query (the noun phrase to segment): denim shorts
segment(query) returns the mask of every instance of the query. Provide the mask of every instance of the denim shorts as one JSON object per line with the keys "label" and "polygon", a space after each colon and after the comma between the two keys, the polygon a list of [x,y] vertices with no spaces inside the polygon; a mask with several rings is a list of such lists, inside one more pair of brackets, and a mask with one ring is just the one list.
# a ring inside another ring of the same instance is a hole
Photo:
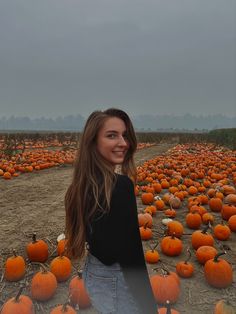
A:
{"label": "denim shorts", "polygon": [[88,253],[85,263],[82,276],[88,293],[90,297],[92,305],[99,313],[106,314],[112,313],[121,314],[139,314],[141,313],[138,308],[138,306],[129,290],[124,278],[124,276],[119,263],[115,263],[109,266],[105,265],[90,253]]}

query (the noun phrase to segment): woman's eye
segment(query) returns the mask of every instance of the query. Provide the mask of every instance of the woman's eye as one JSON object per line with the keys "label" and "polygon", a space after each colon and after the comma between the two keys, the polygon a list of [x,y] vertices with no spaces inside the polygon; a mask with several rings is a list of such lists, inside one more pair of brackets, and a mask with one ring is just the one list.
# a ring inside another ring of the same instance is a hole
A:
{"label": "woman's eye", "polygon": [[117,136],[114,134],[109,134],[108,137],[111,138],[115,138]]}

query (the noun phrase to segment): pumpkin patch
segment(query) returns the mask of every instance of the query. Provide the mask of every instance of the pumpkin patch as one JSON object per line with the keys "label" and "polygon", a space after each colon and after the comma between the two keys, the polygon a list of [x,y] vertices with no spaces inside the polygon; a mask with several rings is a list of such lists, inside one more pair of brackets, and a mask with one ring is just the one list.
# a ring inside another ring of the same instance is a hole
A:
{"label": "pumpkin patch", "polygon": [[[135,188],[138,208],[138,219],[147,266],[154,295],[161,309],[166,310],[166,302],[174,303],[170,308],[172,312],[177,310],[180,314],[183,308],[200,310],[200,301],[210,293],[212,302],[205,305],[209,313],[213,312],[215,306],[222,296],[222,290],[225,286],[230,293],[234,293],[236,240],[235,225],[235,199],[236,170],[235,165],[236,159],[234,151],[223,149],[212,144],[197,144],[188,144],[169,145],[167,152],[155,155],[138,165],[137,170],[137,180]],[[8,247],[11,242],[17,250],[17,256],[23,256],[26,266],[24,275],[14,283],[4,277],[0,289],[2,288],[2,300],[5,304],[9,297],[14,297],[17,292],[16,288],[26,279],[30,284],[40,267],[37,263],[45,263],[46,268],[56,258],[64,252],[66,240],[59,244],[56,240],[58,234],[63,233],[63,192],[67,184],[67,174],[70,169],[69,156],[67,164],[54,160],[55,164],[50,166],[52,154],[48,151],[43,162],[38,162],[41,158],[37,147],[34,151],[39,157],[29,154],[31,160],[30,164],[27,154],[21,156],[22,165],[14,158],[9,161],[1,160],[0,182],[3,192],[6,188],[19,191],[18,195],[14,194],[15,202],[11,202],[10,194],[3,194],[4,206],[12,207],[14,214],[21,218],[25,229],[18,223],[15,229],[15,235],[14,241],[3,243],[3,268],[8,257],[12,257],[12,251]],[[76,274],[76,269],[71,269],[63,279],[48,281],[43,296],[26,289],[26,293],[38,311],[49,313],[55,308],[66,301],[69,292],[69,285],[72,278],[76,277],[75,288],[70,288],[75,294],[78,284],[82,300],[74,294],[75,301],[69,305],[75,309],[77,303],[81,309],[92,305],[81,280]],[[47,253],[36,253],[44,256],[43,260],[33,261],[26,251],[27,245],[42,240],[47,244]],[[219,266],[217,260],[226,262],[233,267],[223,266],[228,271],[224,275],[228,280],[218,280],[225,283],[223,288],[211,274],[211,268]],[[13,216],[13,211],[9,210],[7,216],[3,215],[0,222],[2,231],[6,240],[14,235],[9,232],[7,224]],[[219,236],[218,225],[225,225],[230,231],[229,236]],[[161,282],[163,288],[168,275],[172,275],[168,284],[169,288],[161,290],[157,282]],[[185,252],[188,246],[191,252],[191,259],[187,261]],[[3,176],[6,171],[10,173],[12,179],[4,180]],[[30,200],[26,205],[28,212],[24,212],[23,198]],[[39,191],[40,177],[45,188],[43,193]],[[166,218],[171,218],[172,222],[165,225],[161,222]],[[216,257],[217,253],[222,252],[222,247],[227,253],[223,256]],[[36,240],[32,240],[32,235],[35,231],[37,235]],[[36,185],[32,185],[36,176],[39,178]],[[56,217],[58,212],[62,214],[60,220]],[[72,161],[72,151],[68,150],[69,155]],[[32,197],[33,189],[35,193],[34,202]],[[215,257],[216,261],[207,268]],[[145,146],[139,152],[145,153]],[[37,209],[39,216],[33,216]],[[23,190],[23,184],[29,188]],[[62,153],[65,161],[67,155]],[[18,172],[20,177],[14,177]],[[233,298],[231,305],[235,306]],[[30,179],[30,185],[26,184]],[[63,305],[70,310],[69,306]],[[51,287],[52,291],[47,291]],[[154,144],[151,149],[155,148]]]}

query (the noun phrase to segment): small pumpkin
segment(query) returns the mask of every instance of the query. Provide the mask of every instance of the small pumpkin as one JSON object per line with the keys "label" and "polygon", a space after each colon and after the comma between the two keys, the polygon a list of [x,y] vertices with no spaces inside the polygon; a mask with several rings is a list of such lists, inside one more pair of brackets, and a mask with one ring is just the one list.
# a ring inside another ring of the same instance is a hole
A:
{"label": "small pumpkin", "polygon": [[17,281],[23,278],[25,274],[26,270],[26,265],[23,257],[18,255],[17,255],[15,250],[13,250],[13,256],[7,258],[5,265],[5,269],[4,276],[6,280],[11,281]]}
{"label": "small pumpkin", "polygon": [[77,313],[68,303],[67,301],[65,304],[61,305],[59,305],[53,308],[50,312],[50,314],[65,314],[63,313],[70,314],[75,314]]}
{"label": "small pumpkin", "polygon": [[164,212],[164,213],[167,217],[172,218],[176,217],[176,210],[169,208],[170,209],[166,209]]}
{"label": "small pumpkin", "polygon": [[141,227],[145,225],[150,228],[151,228],[153,223],[153,219],[151,215],[148,213],[140,213],[138,214],[138,218],[139,226]]}
{"label": "small pumpkin", "polygon": [[191,253],[189,249],[187,249],[188,255],[187,259],[185,261],[181,261],[176,264],[176,271],[179,276],[184,278],[188,278],[192,277],[194,271],[194,267],[193,264],[189,263],[189,261],[191,257]]}
{"label": "small pumpkin", "polygon": [[202,222],[205,224],[209,224],[209,223],[213,224],[214,220],[214,216],[211,214],[207,212],[208,213],[204,213],[202,216]]}
{"label": "small pumpkin", "polygon": [[175,237],[181,238],[182,234],[183,234],[184,230],[182,223],[178,221],[174,220],[170,221],[167,225],[168,229],[167,230],[168,235],[175,235]]}
{"label": "small pumpkin", "polygon": [[170,203],[171,208],[176,209],[180,208],[181,206],[181,200],[176,196],[171,196],[169,200],[169,205]]}
{"label": "small pumpkin", "polygon": [[145,259],[147,263],[153,264],[158,262],[160,258],[158,251],[157,252],[156,248],[158,244],[158,241],[154,247],[151,247],[151,249],[146,251],[145,254]]}
{"label": "small pumpkin", "polygon": [[185,216],[186,226],[187,224],[188,228],[193,229],[199,229],[199,226],[200,228],[202,222],[202,218],[200,214],[197,212],[190,212]]}
{"label": "small pumpkin", "polygon": [[236,215],[234,215],[230,217],[228,221],[228,223],[229,227],[232,232],[236,232]]}
{"label": "small pumpkin", "polygon": [[196,251],[196,257],[199,263],[201,264],[205,264],[207,260],[212,259],[216,256],[217,252],[217,251],[213,246],[209,246],[205,245],[204,246],[200,246]]}
{"label": "small pumpkin", "polygon": [[212,197],[209,201],[208,204],[210,208],[213,212],[220,212],[222,208],[223,204],[222,200],[220,198],[216,197]]}
{"label": "small pumpkin", "polygon": [[170,256],[177,256],[181,254],[183,247],[182,241],[178,238],[173,235],[172,236],[168,236],[164,237],[161,241],[161,250],[165,255]]}
{"label": "small pumpkin", "polygon": [[141,239],[144,240],[148,240],[152,238],[153,234],[152,235],[152,231],[151,229],[147,227],[147,224],[143,225],[145,226],[139,227]]}
{"label": "small pumpkin", "polygon": [[166,305],[167,306],[158,308],[158,310],[157,314],[179,314],[181,313],[176,310],[172,308],[171,307],[169,300],[167,300]]}
{"label": "small pumpkin", "polygon": [[153,193],[149,192],[145,192],[141,194],[141,200],[144,205],[151,205],[153,202],[154,201],[154,197]]}
{"label": "small pumpkin", "polygon": [[66,254],[65,253],[66,249],[67,239],[61,239],[60,241],[59,239],[57,246],[57,250],[58,256]]}
{"label": "small pumpkin", "polygon": [[47,243],[43,240],[37,240],[36,237],[36,233],[33,233],[32,240],[33,241],[26,245],[26,252],[28,257],[31,262],[37,262],[44,263],[48,258],[49,253],[48,252],[48,247]]}
{"label": "small pumpkin", "polygon": [[91,302],[89,296],[85,287],[84,282],[82,278],[82,271],[78,271],[78,272],[77,276],[73,277],[70,282],[69,284],[69,288],[70,300],[71,302],[74,306],[78,304],[80,308],[84,309],[85,308],[89,308],[87,307],[91,306]]}
{"label": "small pumpkin", "polygon": [[217,224],[213,229],[213,233],[216,239],[217,238],[219,240],[224,241],[228,240],[231,234],[231,230],[230,229],[227,225],[223,224]]}
{"label": "small pumpkin", "polygon": [[218,257],[226,253],[222,252],[217,254],[214,258],[207,261],[204,266],[204,274],[207,282],[212,286],[218,288],[225,288],[231,285],[233,280],[233,273],[232,266],[225,260]]}
{"label": "small pumpkin", "polygon": [[209,226],[208,224],[203,230],[197,230],[192,233],[191,240],[192,245],[195,250],[196,250],[201,246],[205,245],[212,246],[214,245],[214,239],[212,235],[207,233],[207,228],[208,230]]}
{"label": "small pumpkin", "polygon": [[224,201],[225,204],[233,205],[236,206],[236,194],[227,194],[229,195],[225,196]]}
{"label": "small pumpkin", "polygon": [[58,282],[61,282],[65,281],[70,277],[72,269],[72,265],[70,259],[67,257],[62,255],[57,257],[56,257],[51,261],[50,266],[50,270],[56,277]]}
{"label": "small pumpkin", "polygon": [[234,215],[236,215],[236,206],[232,205],[224,204],[222,207],[221,214],[223,219],[225,220],[229,220],[230,217]]}
{"label": "small pumpkin", "polygon": [[214,314],[236,314],[236,307],[230,304],[231,303],[227,300],[222,300],[224,299],[220,300],[216,303],[214,310]]}

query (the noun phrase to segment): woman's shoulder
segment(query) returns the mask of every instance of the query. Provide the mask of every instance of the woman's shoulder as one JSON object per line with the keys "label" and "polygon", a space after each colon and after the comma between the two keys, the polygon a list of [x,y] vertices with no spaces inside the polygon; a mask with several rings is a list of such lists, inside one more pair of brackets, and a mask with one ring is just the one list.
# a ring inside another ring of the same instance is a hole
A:
{"label": "woman's shoulder", "polygon": [[128,189],[133,188],[133,181],[126,175],[120,174],[116,174],[116,180],[115,189]]}

